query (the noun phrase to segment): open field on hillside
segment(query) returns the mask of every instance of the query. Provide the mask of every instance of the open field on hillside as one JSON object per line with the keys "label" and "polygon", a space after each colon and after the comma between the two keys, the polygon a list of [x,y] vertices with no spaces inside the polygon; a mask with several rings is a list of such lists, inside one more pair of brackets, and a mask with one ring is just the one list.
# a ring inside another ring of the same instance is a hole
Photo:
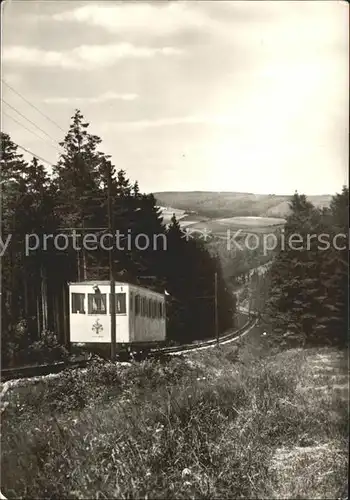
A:
{"label": "open field on hillside", "polygon": [[[292,195],[262,195],[250,193],[224,192],[208,192],[194,191],[192,192],[161,192],[153,193],[158,203],[164,206],[169,206],[188,211],[191,210],[201,215],[213,218],[240,216],[286,217],[289,213],[289,200]],[[326,194],[318,196],[308,196],[308,199],[317,207],[329,206],[331,195]]]}
{"label": "open field on hillside", "polygon": [[167,207],[159,206],[163,220],[163,223],[167,225],[171,222],[171,218],[175,215],[182,228],[183,227],[186,227],[195,223],[200,222],[209,221],[210,218],[194,213],[189,213],[184,210],[179,209],[172,207]]}
{"label": "open field on hillside", "polygon": [[[192,223],[189,227],[190,231],[196,231],[201,232],[206,230],[214,235],[228,235],[227,231],[229,230],[233,232],[239,230],[243,233],[268,233],[284,226],[285,220],[281,218],[271,218],[271,220],[266,217],[233,217],[229,218],[214,219]],[[183,220],[186,224],[186,219]]]}
{"label": "open field on hillside", "polygon": [[260,227],[278,225],[282,225],[285,223],[285,219],[280,218],[266,217],[259,217],[247,216],[245,217],[233,217],[229,218],[217,219],[217,222],[221,223],[225,225],[233,225],[237,227],[241,226],[246,227]]}
{"label": "open field on hillside", "polygon": [[181,220],[185,215],[185,211],[180,209],[171,207],[159,206],[159,208],[161,211],[161,216],[162,214],[164,224],[169,224],[174,213],[177,219],[177,220]]}
{"label": "open field on hillside", "polygon": [[209,219],[199,222],[190,220],[191,216],[189,218],[185,217],[179,221],[179,223],[182,229],[187,231],[190,236],[198,236],[200,237],[206,235],[206,241],[213,237],[226,239],[227,240],[235,235],[237,240],[244,237],[248,234],[256,234],[260,235],[273,233],[278,230],[284,227],[285,220],[281,218],[253,217],[233,217],[225,219]]}
{"label": "open field on hillside", "polygon": [[15,388],[6,394],[8,404],[2,416],[2,491],[7,498],[178,498],[276,498],[346,498],[344,487],[347,483],[347,363],[343,352],[331,349],[291,350],[274,354],[261,330],[255,329],[253,335],[242,339],[239,343],[201,351],[186,358],[173,359],[164,363],[149,361],[127,365],[97,365],[86,370],[45,379],[38,383]]}
{"label": "open field on hillside", "polygon": [[194,213],[188,213],[184,210],[176,209],[172,207],[165,207],[159,206],[164,224],[169,224],[174,213],[182,229],[188,229],[194,236],[196,232],[199,235],[204,232],[213,236],[222,237],[226,237],[229,229],[234,232],[238,230],[243,234],[254,232],[258,234],[270,232],[278,228],[284,227],[285,219],[278,217],[242,216],[222,218],[213,218],[207,217]]}

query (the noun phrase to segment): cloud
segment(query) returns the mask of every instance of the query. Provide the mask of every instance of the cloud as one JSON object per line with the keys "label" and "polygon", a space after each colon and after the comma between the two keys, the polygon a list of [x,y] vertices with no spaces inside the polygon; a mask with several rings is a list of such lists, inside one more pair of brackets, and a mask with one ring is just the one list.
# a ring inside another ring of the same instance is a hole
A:
{"label": "cloud", "polygon": [[93,97],[56,97],[46,98],[42,101],[49,104],[56,104],[75,103],[73,102],[80,103],[92,103],[90,104],[98,103],[102,103],[115,100],[132,101],[140,97],[136,94],[117,94],[113,92],[106,92],[106,93]]}
{"label": "cloud", "polygon": [[123,31],[130,31],[151,33],[154,35],[168,35],[182,30],[187,27],[198,28],[202,28],[210,19],[201,12],[192,8],[192,6],[184,2],[174,2],[154,4],[126,2],[111,4],[96,4],[92,3],[81,7],[53,15],[51,19],[61,22],[73,22],[101,27],[113,33],[119,33]]}
{"label": "cloud", "polygon": [[214,116],[188,115],[190,116],[174,117],[170,117],[151,120],[140,120],[134,121],[112,122],[106,123],[102,126],[108,130],[115,128],[141,129],[169,126],[186,125],[186,124],[193,125],[201,125],[226,126],[230,127],[238,125],[237,120],[231,116]]}
{"label": "cloud", "polygon": [[3,62],[14,63],[20,63],[21,65],[47,67],[60,67],[66,69],[73,69],[90,70],[103,67],[109,67],[124,59],[135,58],[143,59],[152,58],[158,55],[165,56],[171,56],[183,54],[181,50],[171,47],[154,48],[148,47],[137,47],[128,43],[119,43],[121,44],[101,45],[82,45],[68,51],[47,51],[33,47],[17,46],[3,47]]}
{"label": "cloud", "polygon": [[148,38],[156,36],[171,36],[188,30],[197,34],[209,33],[246,50],[251,47],[256,48],[262,40],[268,49],[276,49],[276,37],[278,44],[287,45],[292,51],[295,45],[304,47],[316,41],[322,45],[329,44],[333,38],[338,39],[338,34],[333,25],[338,24],[339,28],[348,30],[348,9],[346,3],[336,2],[270,2],[247,1],[221,2],[197,2],[187,1],[142,3],[126,1],[124,2],[88,3],[82,6],[54,14],[48,19],[64,23],[73,23],[102,28],[111,33],[130,36],[137,35]]}

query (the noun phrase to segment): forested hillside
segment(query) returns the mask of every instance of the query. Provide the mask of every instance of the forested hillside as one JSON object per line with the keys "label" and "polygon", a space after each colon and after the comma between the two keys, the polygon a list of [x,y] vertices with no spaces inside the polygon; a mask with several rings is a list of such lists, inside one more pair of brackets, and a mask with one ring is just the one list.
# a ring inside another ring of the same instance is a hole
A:
{"label": "forested hillside", "polygon": [[[166,228],[154,195],[142,193],[137,182],[131,184],[124,170],[116,171],[111,158],[100,150],[102,140],[92,133],[78,109],[72,118],[70,127],[61,144],[63,150],[50,175],[36,157],[28,164],[18,152],[16,145],[7,134],[1,133],[2,150],[1,169],[2,195],[2,292],[1,309],[2,331],[2,359],[5,364],[23,362],[34,345],[39,352],[47,338],[56,347],[69,344],[67,323],[68,311],[67,282],[109,277],[108,252],[98,246],[93,251],[83,244],[78,251],[73,244],[72,233],[103,235],[107,230],[107,191],[111,192],[114,229],[129,237],[128,245],[113,249],[117,280],[148,286],[160,292],[168,291],[168,338],[180,342],[212,336],[214,332],[214,273],[219,276],[219,330],[223,331],[232,326],[235,312],[235,298],[228,292],[229,285],[238,285],[241,276],[253,268],[275,258],[269,277],[271,284],[268,312],[275,339],[282,342],[292,338],[304,343],[345,343],[347,321],[347,251],[334,248],[321,249],[314,239],[309,249],[294,250],[277,248],[268,252],[260,245],[254,250],[227,249],[227,241],[212,240],[207,246],[199,237],[186,238],[174,216]],[[318,208],[302,195],[295,194],[289,205],[285,236],[298,233],[306,239],[308,234],[335,236],[340,233],[348,234],[348,188],[331,199],[329,208]],[[141,233],[152,243],[140,250],[134,241]],[[154,243],[159,236],[165,236],[166,246]],[[35,244],[28,251],[28,239]],[[257,207],[252,203],[252,213]]]}
{"label": "forested hillside", "polygon": [[[183,342],[214,335],[214,272],[218,273],[220,307],[219,314],[219,328],[221,332],[232,326],[236,306],[226,290],[218,260],[212,257],[198,240],[185,241],[175,218],[168,229],[164,226],[153,195],[142,193],[137,183],[131,184],[124,170],[116,171],[111,158],[101,151],[102,140],[92,133],[78,109],[72,118],[70,127],[61,144],[63,150],[50,176],[36,157],[28,164],[18,152],[16,145],[7,134],[1,133],[2,155],[1,164],[2,200],[2,224],[1,233],[4,250],[2,258],[2,292],[1,310],[2,332],[2,358],[4,364],[25,362],[31,346],[37,347],[41,339],[51,338],[46,332],[51,331],[58,345],[69,343],[67,328],[68,310],[67,282],[109,277],[108,252],[97,245],[96,249],[90,251],[91,245],[82,245],[82,234],[90,233],[99,237],[107,232],[107,190],[111,192],[114,230],[129,236],[128,244],[113,248],[116,273],[115,279],[150,287],[162,293],[166,289],[170,295],[168,302],[168,334],[170,339]],[[151,242],[145,249],[134,243],[140,233]],[[78,243],[79,250],[74,247],[72,235],[74,228],[81,237]],[[166,237],[167,245],[161,244],[161,235]],[[28,251],[28,238],[32,246]]]}
{"label": "forested hillside", "polygon": [[[244,216],[259,216],[284,217],[290,214],[289,200],[291,195],[266,195],[249,193],[227,192],[206,192],[202,191],[182,192],[159,192],[153,193],[156,199],[158,204],[164,206],[170,206],[175,208],[189,211],[193,211],[204,216],[216,218],[221,217]],[[331,199],[331,195],[326,194],[322,196],[310,196],[309,199],[316,207],[328,207]]]}
{"label": "forested hillside", "polygon": [[[279,345],[292,343],[305,346],[312,345],[345,345],[348,341],[348,290],[349,280],[348,276],[349,226],[349,189],[344,186],[342,192],[332,197],[329,209],[319,210],[303,195],[295,194],[290,204],[291,214],[287,219],[283,241],[280,240],[277,256],[271,267],[271,290],[266,312],[272,337]],[[287,243],[293,240],[293,244]]]}

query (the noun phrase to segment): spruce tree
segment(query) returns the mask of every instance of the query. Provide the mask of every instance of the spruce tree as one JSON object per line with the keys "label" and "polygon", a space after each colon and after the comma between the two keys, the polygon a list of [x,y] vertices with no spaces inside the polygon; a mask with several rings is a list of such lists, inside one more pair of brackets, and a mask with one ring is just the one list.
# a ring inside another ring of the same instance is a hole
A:
{"label": "spruce tree", "polygon": [[[291,204],[292,213],[287,219],[285,230],[285,248],[281,249],[271,269],[272,286],[268,306],[269,315],[277,341],[281,343],[293,341],[303,345],[324,345],[344,343],[346,337],[348,280],[347,275],[347,248],[341,251],[335,249],[332,240],[338,231],[348,235],[347,217],[348,191],[345,187],[342,194],[334,196],[329,210],[319,210],[312,206],[304,196],[294,195]],[[288,239],[294,234],[300,235],[302,240],[299,251],[290,247]]]}
{"label": "spruce tree", "polygon": [[318,287],[317,279],[317,261],[314,256],[306,247],[307,235],[312,233],[314,219],[318,216],[313,205],[309,203],[305,196],[295,193],[290,203],[291,213],[287,219],[278,255],[271,268],[271,294],[268,304],[268,308],[275,333],[280,336],[281,343],[285,340],[305,343],[311,332],[315,311],[313,305],[313,294]]}
{"label": "spruce tree", "polygon": [[344,345],[348,342],[348,321],[349,293],[348,264],[349,240],[349,192],[348,188],[344,186],[342,192],[334,196],[331,201],[329,210],[324,213],[324,218],[326,222],[327,234],[329,235],[330,247],[322,252],[322,267],[320,272],[320,276],[324,287],[323,302],[324,314],[318,324],[318,333],[319,337],[325,343]]}

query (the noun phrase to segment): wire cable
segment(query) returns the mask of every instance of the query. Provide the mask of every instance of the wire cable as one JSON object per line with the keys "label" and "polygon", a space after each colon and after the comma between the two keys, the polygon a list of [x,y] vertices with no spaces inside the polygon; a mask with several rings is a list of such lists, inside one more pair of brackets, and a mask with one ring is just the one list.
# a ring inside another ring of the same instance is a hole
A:
{"label": "wire cable", "polygon": [[32,121],[25,116],[25,115],[20,112],[13,106],[3,99],[2,98],[2,102],[8,106],[30,123],[36,127],[39,130],[46,135],[49,139],[54,141],[57,145],[61,147],[57,141]]}
{"label": "wire cable", "polygon": [[47,144],[49,145],[57,151],[59,152],[59,149],[54,145],[45,140],[44,138],[39,135],[34,131],[31,130],[22,123],[4,111],[3,110],[3,114],[14,121],[15,122],[34,135],[38,138],[42,140]]}
{"label": "wire cable", "polygon": [[57,127],[63,132],[66,133],[66,131],[59,125],[53,120],[45,114],[37,107],[28,100],[11,86],[5,81],[2,79],[0,80],[11,90],[39,113],[45,118],[55,125]]}
{"label": "wire cable", "polygon": [[48,161],[42,157],[34,153],[28,149],[15,142],[14,143],[15,145],[24,151],[30,154],[37,159],[38,159],[51,166],[52,167],[54,167],[54,165],[53,163]]}

